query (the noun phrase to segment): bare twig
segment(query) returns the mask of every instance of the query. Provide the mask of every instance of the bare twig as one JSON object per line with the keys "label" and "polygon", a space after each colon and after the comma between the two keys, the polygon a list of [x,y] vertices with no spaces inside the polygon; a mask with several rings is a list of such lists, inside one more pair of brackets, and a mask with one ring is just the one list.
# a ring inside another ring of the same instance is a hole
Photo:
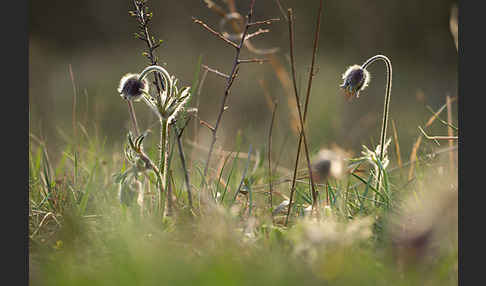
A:
{"label": "bare twig", "polygon": [[212,132],[214,132],[215,128],[205,121],[200,119],[199,120],[201,125],[205,126],[206,127]]}
{"label": "bare twig", "polygon": [[209,150],[207,159],[205,165],[204,172],[204,176],[206,177],[210,161],[211,156],[214,148],[214,145],[216,141],[216,137],[217,131],[220,125],[222,116],[224,112],[230,88],[234,80],[234,78],[237,73],[240,53],[246,37],[249,28],[248,23],[251,23],[251,19],[253,15],[253,11],[255,0],[251,0],[250,7],[247,17],[244,31],[240,41],[239,45],[235,47],[236,51],[235,58],[233,64],[232,70],[227,81],[226,87],[224,92],[224,96],[220,108],[214,129],[212,133],[212,139]]}
{"label": "bare twig", "polygon": [[418,127],[418,128],[424,136],[426,139],[433,140],[456,140],[459,138],[456,136],[431,136],[427,135],[423,129],[419,126]]}
{"label": "bare twig", "polygon": [[224,78],[227,79],[229,78],[229,76],[223,73],[211,68],[206,65],[202,65],[203,68],[207,71],[214,73],[219,76]]}
{"label": "bare twig", "polygon": [[[410,157],[410,162],[411,162],[408,176],[408,180],[412,180],[415,164],[413,164],[416,160],[417,153],[420,146],[422,140],[422,136],[419,135],[419,136],[414,144]],[[446,108],[447,104],[444,104],[438,111],[433,114],[425,124],[425,128],[430,126],[438,117],[442,111]],[[452,102],[457,98],[455,97],[450,101]]]}
{"label": "bare twig", "polygon": [[176,133],[176,138],[178,146],[179,153],[182,166],[184,173],[184,175],[186,186],[187,191],[189,206],[191,210],[193,208],[192,201],[191,185],[190,184],[189,175],[188,171],[186,167],[186,163],[183,150],[181,139],[182,134],[190,119],[190,117],[186,122],[184,127],[179,130],[175,125]]}
{"label": "bare twig", "polygon": [[273,22],[280,21],[280,19],[278,18],[271,18],[273,19],[269,19],[261,21],[256,21],[248,24],[248,26],[253,26],[258,25],[267,24],[267,25],[272,23]]}
{"label": "bare twig", "polygon": [[270,210],[272,214],[272,218],[273,216],[273,200],[272,195],[273,197],[272,178],[271,157],[272,134],[272,133],[274,122],[277,106],[277,102],[275,101],[273,105],[272,116],[269,133],[268,140],[268,162],[269,178],[269,182],[270,190],[269,188],[270,196]]}
{"label": "bare twig", "polygon": [[[314,65],[318,47],[320,27],[322,7],[323,1],[321,0],[320,3],[317,18],[317,23],[315,32],[313,52],[312,56],[311,67],[309,74],[309,78],[306,97],[304,109],[304,115],[300,118],[302,127],[305,122],[307,113],[313,76],[314,76]],[[310,163],[309,158],[308,161],[310,175],[313,199],[313,210],[317,199],[317,194],[315,191],[314,185],[311,172]],[[297,150],[297,165],[298,163],[298,158],[299,158],[302,141],[303,137],[305,141],[304,128],[301,128],[301,132],[299,138],[299,142]],[[291,190],[291,196],[289,202],[289,207],[288,212],[286,218],[285,225],[289,224],[288,223],[288,219],[290,214],[292,198],[293,194],[293,187]],[[291,26],[292,28],[291,9],[289,9],[289,14],[288,18],[289,24],[289,30]],[[308,144],[304,144],[305,147]],[[292,38],[292,32],[291,35]]]}
{"label": "bare twig", "polygon": [[399,145],[397,132],[394,120],[392,120],[392,124],[394,137],[396,151],[398,163],[399,168],[400,167],[402,166],[402,162],[401,157]]}
{"label": "bare twig", "polygon": [[260,29],[255,32],[250,34],[249,34],[246,36],[246,40],[248,40],[258,35],[270,32],[270,30],[268,29]]}
{"label": "bare twig", "polygon": [[262,59],[255,58],[251,59],[239,59],[238,62],[239,64],[244,63],[262,63],[267,62],[270,60],[268,59]]}
{"label": "bare twig", "polygon": [[217,32],[211,28],[206,24],[204,22],[193,17],[194,18],[192,18],[195,23],[199,24],[208,31],[214,35],[218,37],[224,41],[228,44],[237,49],[238,49],[238,45],[233,42],[229,40],[221,34]]}
{"label": "bare twig", "polygon": [[410,157],[410,162],[411,162],[409,170],[408,179],[408,180],[412,180],[414,171],[415,164],[414,164],[417,159],[417,153],[421,143],[423,137],[421,136],[419,136],[413,146],[412,151]]}
{"label": "bare twig", "polygon": [[74,77],[71,64],[69,64],[69,71],[72,84],[73,88],[73,98],[72,117],[72,122],[74,137],[75,142],[77,139],[77,133],[76,114],[76,110],[77,96],[77,92],[75,84]]}
{"label": "bare twig", "polygon": [[[437,116],[437,118],[439,121],[440,122],[446,126],[452,129],[453,130],[457,131],[459,129],[451,123],[448,122],[444,120]],[[435,114],[434,110],[429,106],[426,106],[427,109],[433,113],[431,114]],[[451,104],[453,101],[453,99],[451,99]],[[448,104],[446,103],[444,106],[445,106]]]}

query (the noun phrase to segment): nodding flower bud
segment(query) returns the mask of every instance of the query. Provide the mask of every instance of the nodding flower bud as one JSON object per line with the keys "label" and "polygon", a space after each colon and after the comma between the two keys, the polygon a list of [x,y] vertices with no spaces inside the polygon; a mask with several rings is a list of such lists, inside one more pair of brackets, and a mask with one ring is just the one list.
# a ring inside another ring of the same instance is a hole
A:
{"label": "nodding flower bud", "polygon": [[368,85],[370,76],[369,77],[369,72],[365,69],[358,65],[354,65],[349,67],[343,75],[342,78],[344,81],[340,87],[344,89],[345,96],[348,100],[355,96],[359,99],[359,92],[365,89]]}
{"label": "nodding flower bud", "polygon": [[120,96],[127,100],[131,100],[138,101],[142,98],[143,94],[149,92],[149,85],[146,79],[139,80],[139,74],[127,74],[120,79],[120,84],[118,90]]}
{"label": "nodding flower bud", "polygon": [[312,170],[313,180],[318,183],[322,183],[326,181],[329,177],[340,178],[343,173],[344,168],[343,157],[339,153],[326,149],[322,149],[318,154],[315,159],[312,165]]}

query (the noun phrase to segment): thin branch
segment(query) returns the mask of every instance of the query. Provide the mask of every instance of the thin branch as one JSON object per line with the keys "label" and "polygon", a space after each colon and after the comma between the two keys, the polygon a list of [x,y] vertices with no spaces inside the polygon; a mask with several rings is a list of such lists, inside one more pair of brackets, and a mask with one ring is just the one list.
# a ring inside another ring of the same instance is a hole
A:
{"label": "thin branch", "polygon": [[269,188],[270,196],[270,210],[273,217],[273,197],[272,178],[271,157],[272,134],[275,117],[277,106],[277,102],[275,101],[273,105],[272,116],[269,133],[268,140],[268,160],[269,178],[269,182],[270,190]]}
{"label": "thin branch", "polygon": [[249,34],[246,36],[246,40],[248,40],[258,35],[270,32],[270,30],[268,29],[260,29],[255,32],[250,34]]}
{"label": "thin branch", "polygon": [[402,162],[401,157],[399,144],[397,132],[394,120],[392,120],[392,125],[394,137],[396,153],[397,155],[398,164],[400,167],[402,166]]}
{"label": "thin branch", "polygon": [[74,137],[75,142],[77,142],[77,133],[76,114],[76,110],[77,96],[77,92],[75,84],[74,77],[71,64],[69,64],[69,71],[72,84],[73,88],[73,98],[72,117],[72,122]]}
{"label": "thin branch", "polygon": [[215,128],[205,121],[200,119],[199,120],[201,125],[205,126],[206,127],[212,132],[214,132]]}
{"label": "thin branch", "polygon": [[238,45],[233,42],[229,40],[221,34],[217,32],[211,28],[206,24],[204,22],[193,17],[194,18],[192,18],[195,23],[200,24],[200,25],[211,33],[218,37],[224,41],[228,44],[237,49],[238,49]]}
{"label": "thin branch", "polygon": [[[409,161],[413,163],[412,164],[410,164],[409,174],[408,175],[408,179],[411,180],[413,176],[414,168],[415,165],[413,164],[415,162],[418,149],[419,148],[423,137],[419,135],[416,141],[413,146]],[[443,105],[443,106],[439,108],[437,112],[433,112],[433,116],[431,116],[427,122],[426,121],[425,127],[429,127],[438,117],[442,111],[446,108],[446,104]],[[455,98],[452,99],[455,100]]]}
{"label": "thin branch", "polygon": [[[450,128],[456,131],[459,129],[450,122],[448,122],[444,120],[437,116],[437,119],[442,123],[449,128]],[[427,109],[434,114],[434,112],[430,106],[426,106]],[[447,106],[447,102],[446,104],[443,106]],[[452,99],[450,101],[452,104]],[[448,113],[448,118],[449,116],[449,111]]]}
{"label": "thin branch", "polygon": [[[310,96],[310,92],[312,84],[312,79],[314,75],[314,65],[318,47],[320,27],[322,7],[323,1],[321,0],[320,2],[317,19],[317,23],[314,40],[314,44],[310,71],[306,99],[304,109],[304,115],[300,117],[300,106],[299,109],[299,115],[301,123],[301,129],[297,151],[296,165],[298,165],[302,141],[304,138],[304,145],[306,150],[306,154],[307,158],[312,190],[313,200],[313,209],[317,199],[317,194],[315,189],[310,166],[310,161],[308,158],[308,153],[306,140],[304,130],[304,126],[306,118],[308,105]],[[297,166],[294,169],[293,188],[292,186],[291,191],[289,202],[289,206],[286,218],[285,225],[287,225],[290,214],[292,200],[294,192],[296,172]],[[289,31],[291,39],[291,46],[292,50],[293,42],[293,28],[292,9],[288,9],[288,13]],[[295,80],[295,74],[294,77],[294,84],[295,94],[297,95],[296,85]]]}
{"label": "thin branch", "polygon": [[248,26],[253,26],[258,25],[267,24],[267,25],[272,23],[273,22],[280,21],[280,19],[278,18],[271,18],[273,19],[269,19],[261,21],[257,21],[250,23],[248,23]]}
{"label": "thin branch", "polygon": [[424,136],[426,139],[433,140],[457,140],[458,138],[458,136],[431,136],[427,135],[423,129],[419,126],[418,127],[418,128]]}
{"label": "thin branch", "polygon": [[229,76],[223,73],[218,71],[215,69],[213,69],[206,65],[202,65],[203,68],[207,71],[214,73],[219,76],[224,78],[227,79],[229,78]]}
{"label": "thin branch", "polygon": [[247,16],[244,30],[241,37],[239,45],[235,47],[236,51],[232,69],[227,82],[219,112],[217,118],[212,135],[212,139],[210,145],[208,154],[205,165],[204,171],[204,175],[206,177],[209,166],[211,157],[214,147],[216,140],[217,131],[220,125],[222,117],[226,107],[226,102],[228,98],[230,88],[238,72],[239,58],[242,48],[245,42],[246,37],[248,33],[249,25],[252,19],[254,6],[256,0],[251,0],[250,5],[249,11]]}
{"label": "thin branch", "polygon": [[251,59],[239,59],[238,61],[239,65],[241,63],[262,63],[267,62],[270,60],[268,59],[262,59],[255,58]]}
{"label": "thin branch", "polygon": [[186,165],[183,149],[181,139],[182,134],[190,119],[190,118],[185,122],[185,126],[180,130],[175,125],[176,133],[176,138],[181,162],[184,173],[184,175],[186,186],[188,196],[189,206],[191,210],[193,208],[192,199],[192,195],[191,188],[188,171]]}

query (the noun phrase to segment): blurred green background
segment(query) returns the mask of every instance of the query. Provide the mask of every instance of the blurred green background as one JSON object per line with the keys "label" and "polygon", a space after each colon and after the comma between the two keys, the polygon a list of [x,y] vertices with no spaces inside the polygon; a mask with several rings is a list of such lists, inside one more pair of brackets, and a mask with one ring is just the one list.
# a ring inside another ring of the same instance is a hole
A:
{"label": "blurred green background", "polygon": [[[385,87],[385,66],[381,63],[372,65],[369,69],[372,79],[370,85],[357,100],[346,102],[339,87],[342,74],[349,65],[360,64],[375,54],[384,54],[391,59],[394,71],[390,115],[397,127],[402,155],[407,157],[418,134],[417,126],[425,123],[432,113],[426,109],[427,104],[436,110],[445,103],[446,96],[457,96],[458,57],[449,26],[451,9],[457,1],[435,0],[377,1],[324,1],[318,56],[316,62],[317,72],[311,94],[308,123],[310,147],[314,152],[333,143],[358,153],[362,144],[377,144],[380,131]],[[47,2],[31,0],[29,42],[29,87],[30,131],[45,139],[55,159],[58,148],[63,145],[62,133],[72,134],[73,89],[68,66],[72,65],[77,91],[77,119],[90,131],[106,139],[106,148],[118,148],[123,143],[130,124],[126,103],[118,96],[117,89],[120,78],[126,73],[138,73],[149,63],[141,54],[145,48],[143,41],[134,39],[133,33],[137,31],[137,22],[127,13],[134,8],[131,0],[78,1],[55,0]],[[217,29],[221,18],[208,8],[203,1],[151,1],[147,3],[154,14],[151,28],[154,35],[164,41],[156,52],[162,64],[177,77],[182,85],[191,85],[199,55],[204,64],[229,74],[235,51],[191,21],[191,16],[200,19]],[[227,103],[231,107],[225,114],[218,141],[228,150],[234,147],[234,138],[238,129],[243,130],[245,143],[261,149],[265,145],[271,117],[259,80],[263,78],[270,94],[279,101],[274,137],[275,149],[279,150],[284,142],[289,150],[294,150],[298,140],[291,132],[286,92],[278,80],[270,64],[242,66]],[[318,1],[282,1],[283,8],[293,8],[295,17],[297,74],[302,96],[306,91],[318,5]],[[280,47],[279,52],[275,55],[289,72],[289,60],[288,27],[275,1],[257,0],[255,8],[255,20],[279,17],[283,20],[269,26],[271,32],[254,38],[251,42],[258,48]],[[210,123],[215,121],[223,93],[225,82],[213,74],[208,74],[201,93],[199,116]],[[155,119],[141,103],[135,106],[141,128],[149,127]],[[435,124],[429,131],[434,135],[447,135],[444,125]],[[236,5],[241,14],[247,14],[249,1],[237,0]],[[207,130],[201,129],[201,144],[207,144],[209,137]],[[293,151],[281,159],[282,164],[292,164]],[[453,121],[457,122],[457,103],[454,103]],[[190,126],[185,139],[191,139],[194,129]],[[244,50],[242,58],[258,57]],[[224,7],[224,1],[213,1]],[[390,124],[389,137],[393,133]]]}

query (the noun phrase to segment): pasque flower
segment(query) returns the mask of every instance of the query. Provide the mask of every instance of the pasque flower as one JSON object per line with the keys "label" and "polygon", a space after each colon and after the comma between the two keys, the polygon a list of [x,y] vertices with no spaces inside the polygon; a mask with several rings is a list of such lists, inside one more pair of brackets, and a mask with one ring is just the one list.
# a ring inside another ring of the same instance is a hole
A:
{"label": "pasque flower", "polygon": [[359,99],[359,92],[365,89],[368,85],[370,76],[368,71],[358,65],[353,65],[348,68],[342,77],[344,81],[340,87],[344,89],[346,99],[350,99],[354,96]]}
{"label": "pasque flower", "polygon": [[143,94],[148,94],[149,90],[149,85],[146,79],[139,79],[139,74],[129,74],[131,73],[125,75],[121,78],[120,83],[118,90],[120,96],[127,100],[131,100],[138,101],[142,98]]}

